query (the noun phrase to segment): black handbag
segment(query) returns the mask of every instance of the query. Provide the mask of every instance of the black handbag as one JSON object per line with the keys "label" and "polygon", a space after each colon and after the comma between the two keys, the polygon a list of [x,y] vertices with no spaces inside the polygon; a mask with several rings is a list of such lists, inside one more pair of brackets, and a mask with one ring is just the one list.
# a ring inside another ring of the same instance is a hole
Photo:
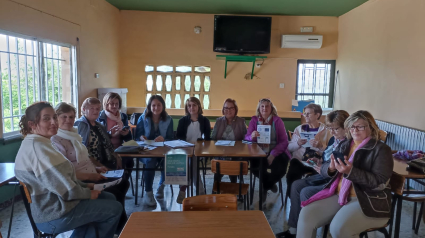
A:
{"label": "black handbag", "polygon": [[307,147],[304,154],[303,155],[302,161],[306,161],[311,158],[315,157],[316,158],[321,159],[322,157],[321,155],[317,153],[318,152],[309,148],[311,147]]}
{"label": "black handbag", "polygon": [[137,124],[139,117],[143,114],[141,113],[133,113],[130,118],[130,123],[133,125],[137,125]]}

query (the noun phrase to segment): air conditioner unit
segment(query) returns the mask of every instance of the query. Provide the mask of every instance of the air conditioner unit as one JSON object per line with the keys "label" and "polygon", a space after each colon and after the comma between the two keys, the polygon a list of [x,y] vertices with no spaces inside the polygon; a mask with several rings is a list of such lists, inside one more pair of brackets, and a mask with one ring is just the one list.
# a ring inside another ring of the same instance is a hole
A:
{"label": "air conditioner unit", "polygon": [[282,48],[295,48],[316,49],[320,49],[322,45],[323,40],[323,36],[321,35],[282,35],[281,49]]}

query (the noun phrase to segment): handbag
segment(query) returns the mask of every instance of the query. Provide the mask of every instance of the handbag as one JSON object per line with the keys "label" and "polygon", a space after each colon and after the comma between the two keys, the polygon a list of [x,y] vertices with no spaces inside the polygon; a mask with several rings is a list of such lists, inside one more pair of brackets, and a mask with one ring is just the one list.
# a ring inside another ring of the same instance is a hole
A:
{"label": "handbag", "polygon": [[312,149],[309,148],[311,147],[307,147],[304,154],[303,153],[302,161],[306,161],[311,158],[315,157],[319,159],[323,158],[322,157],[322,155],[318,154],[317,151],[316,151]]}

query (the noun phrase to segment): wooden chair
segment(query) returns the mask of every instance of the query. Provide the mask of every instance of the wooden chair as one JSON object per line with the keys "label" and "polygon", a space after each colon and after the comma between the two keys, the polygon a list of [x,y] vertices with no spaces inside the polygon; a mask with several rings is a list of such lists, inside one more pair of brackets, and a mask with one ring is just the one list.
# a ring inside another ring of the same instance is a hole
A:
{"label": "wooden chair", "polygon": [[[32,202],[31,196],[25,184],[21,182],[19,182],[20,184],[21,196],[31,225],[34,235],[35,238],[54,238],[59,234],[50,234],[39,231],[35,224],[34,220],[33,219],[30,207],[30,205]],[[94,229],[95,227],[96,237],[99,238],[99,233],[96,225],[93,223]]]}
{"label": "wooden chair", "polygon": [[202,195],[191,197],[185,198],[183,201],[183,211],[237,211],[237,199],[235,195],[229,194],[213,194],[211,195]]}
{"label": "wooden chair", "polygon": [[[236,195],[243,196],[244,206],[245,210],[249,209],[249,198],[248,194],[249,184],[243,184],[243,176],[248,174],[248,161],[236,161],[214,160],[214,158],[211,162],[211,168],[213,173],[217,173],[218,176],[215,176],[216,180],[214,182],[213,188],[213,192],[216,192],[218,194],[231,194]],[[239,183],[223,182],[220,181],[221,175],[235,175],[239,176]]]}
{"label": "wooden chair", "polygon": [[292,136],[294,132],[292,131],[287,130],[289,131],[287,132],[288,134],[289,141],[293,140],[292,139]]}
{"label": "wooden chair", "polygon": [[387,139],[387,135],[388,133],[386,131],[382,130],[380,130],[379,133],[380,138],[382,142],[386,144]]}

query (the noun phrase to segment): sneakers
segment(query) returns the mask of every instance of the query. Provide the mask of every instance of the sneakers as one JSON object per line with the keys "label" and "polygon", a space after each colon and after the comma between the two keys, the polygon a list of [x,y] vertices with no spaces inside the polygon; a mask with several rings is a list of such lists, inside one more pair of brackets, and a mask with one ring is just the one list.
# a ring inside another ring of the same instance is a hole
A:
{"label": "sneakers", "polygon": [[157,204],[156,200],[155,199],[152,191],[148,192],[146,192],[144,197],[143,198],[143,203],[148,206],[156,206]]}
{"label": "sneakers", "polygon": [[165,184],[163,184],[165,183],[161,184],[158,188],[156,193],[155,196],[157,199],[160,199],[164,197],[164,192]]}
{"label": "sneakers", "polygon": [[272,188],[271,187],[271,191],[274,193],[277,193],[278,192],[278,188],[276,184],[274,184]]}
{"label": "sneakers", "polygon": [[178,204],[182,204],[182,203],[186,196],[186,192],[184,191],[179,191],[178,197],[177,197],[176,201]]}

